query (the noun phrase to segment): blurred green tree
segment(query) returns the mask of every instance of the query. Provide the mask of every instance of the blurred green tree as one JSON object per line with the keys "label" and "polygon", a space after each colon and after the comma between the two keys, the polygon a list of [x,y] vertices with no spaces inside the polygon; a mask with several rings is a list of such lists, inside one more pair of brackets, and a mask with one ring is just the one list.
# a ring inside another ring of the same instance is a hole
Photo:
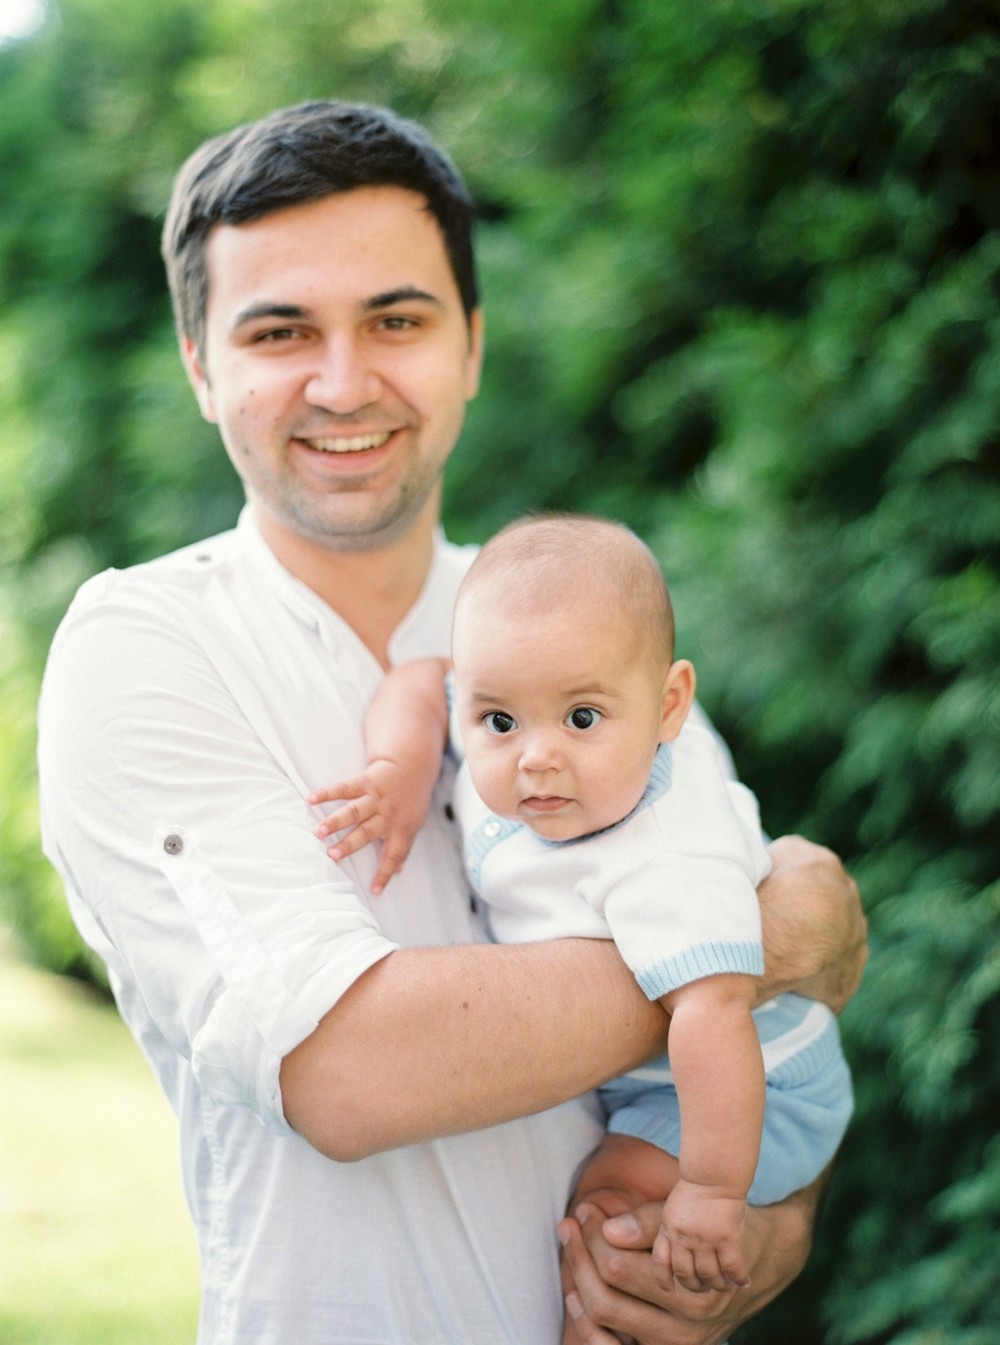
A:
{"label": "blurred green tree", "polygon": [[13,784],[0,814],[0,880],[11,915],[50,965],[75,966],[80,951],[34,846],[28,713],[51,626],[81,578],[228,526],[240,499],[234,479],[182,383],[157,256],[158,224],[176,164],[204,136],[283,102],[328,94],[382,101],[426,120],[467,172],[481,207],[480,245],[489,323],[487,378],[447,483],[448,528],[458,539],[479,538],[528,507],[582,508],[621,516],[650,538],[672,581],[685,653],[697,660],[703,697],[730,739],[773,832],[797,828],[839,849],[855,866],[873,917],[871,969],[843,1024],[857,1076],[858,1116],[835,1174],[815,1254],[803,1280],[738,1339],[779,1344],[988,1345],[1000,1337],[998,1065],[989,1045],[1000,1026],[999,833],[1000,643],[998,420],[1000,409],[1000,7],[992,0],[558,0],[542,6],[518,0],[345,0],[334,13],[314,0],[169,0],[125,19],[99,0],[62,0],[47,28],[0,53],[0,281],[8,299],[0,326],[0,453],[10,489],[0,504],[4,686],[0,742]]}

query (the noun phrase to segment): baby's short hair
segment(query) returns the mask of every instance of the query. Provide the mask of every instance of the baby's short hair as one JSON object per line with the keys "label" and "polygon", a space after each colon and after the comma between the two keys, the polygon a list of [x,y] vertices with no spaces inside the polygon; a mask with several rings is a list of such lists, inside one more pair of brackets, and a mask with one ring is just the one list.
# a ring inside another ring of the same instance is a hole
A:
{"label": "baby's short hair", "polygon": [[611,603],[623,614],[638,646],[647,645],[650,655],[672,661],[674,644],[674,617],[667,584],[652,552],[628,527],[613,520],[584,514],[551,513],[528,516],[504,527],[483,546],[460,587],[457,610],[480,586],[501,584],[505,599],[535,612],[591,601]]}

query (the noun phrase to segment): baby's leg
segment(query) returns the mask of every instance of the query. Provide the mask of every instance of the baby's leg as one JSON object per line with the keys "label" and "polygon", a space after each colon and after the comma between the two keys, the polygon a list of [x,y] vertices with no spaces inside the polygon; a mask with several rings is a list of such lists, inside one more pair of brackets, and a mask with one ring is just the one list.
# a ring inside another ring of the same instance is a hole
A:
{"label": "baby's leg", "polygon": [[568,1212],[583,1199],[600,1190],[622,1193],[626,1200],[625,1208],[654,1200],[665,1200],[676,1182],[679,1172],[677,1158],[652,1143],[627,1134],[609,1132],[582,1169]]}
{"label": "baby's leg", "polygon": [[[648,1142],[625,1134],[609,1133],[584,1166],[568,1207],[569,1215],[585,1200],[596,1207],[606,1219],[650,1201],[665,1201],[678,1178],[678,1163],[676,1158]],[[582,1345],[568,1314],[565,1318],[562,1345]],[[572,1288],[572,1280],[563,1261],[561,1265],[563,1295]]]}

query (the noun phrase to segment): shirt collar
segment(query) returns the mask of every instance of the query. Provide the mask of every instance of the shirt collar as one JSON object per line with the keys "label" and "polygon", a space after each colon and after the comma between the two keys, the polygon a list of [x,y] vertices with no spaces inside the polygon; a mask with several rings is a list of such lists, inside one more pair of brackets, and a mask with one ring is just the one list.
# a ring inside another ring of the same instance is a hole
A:
{"label": "shirt collar", "polygon": [[[240,513],[236,530],[237,545],[253,578],[274,594],[297,619],[314,631],[334,655],[343,650],[346,642],[361,656],[377,666],[377,661],[353,630],[332,607],[281,563],[262,535],[252,504],[246,503]],[[402,619],[390,638],[388,646],[390,661],[393,665],[438,650],[425,650],[418,646],[421,632],[427,629],[428,612],[438,605],[438,593],[444,578],[442,572],[445,537],[442,528],[436,528],[431,564],[424,584],[415,602]]]}

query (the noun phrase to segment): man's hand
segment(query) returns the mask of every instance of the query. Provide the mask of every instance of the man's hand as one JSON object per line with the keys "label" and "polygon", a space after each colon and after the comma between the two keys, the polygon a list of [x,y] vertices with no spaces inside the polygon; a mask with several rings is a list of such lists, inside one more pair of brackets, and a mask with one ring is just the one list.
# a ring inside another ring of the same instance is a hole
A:
{"label": "man's hand", "polygon": [[314,830],[321,840],[339,831],[345,832],[327,852],[334,861],[341,861],[377,839],[382,842],[378,868],[371,885],[373,895],[380,895],[391,877],[401,871],[417,832],[426,819],[430,802],[426,789],[421,789],[421,773],[384,757],[370,762],[363,775],[315,792],[307,800],[312,805],[349,799],[344,807],[326,817]]}
{"label": "man's hand", "polygon": [[867,958],[867,922],[862,910],[857,886],[834,853],[797,836],[782,837],[771,844],[772,872],[759,888],[766,967],[761,989],[763,1000],[788,990],[825,1002],[837,1014],[858,988]]}
{"label": "man's hand", "polygon": [[754,1287],[692,1294],[679,1287],[667,1294],[655,1283],[650,1252],[659,1227],[662,1201],[635,1204],[622,1190],[589,1190],[584,1201],[559,1225],[568,1324],[564,1341],[592,1345],[615,1345],[623,1339],[642,1345],[721,1345],[738,1325],[759,1311],[798,1275],[809,1253],[812,1226],[824,1178],[777,1205],[749,1208],[744,1229],[744,1245]]}
{"label": "man's hand", "polygon": [[[659,1228],[662,1202],[651,1202],[632,1208],[623,1192],[614,1190],[593,1191],[558,1228],[563,1248],[563,1275],[567,1317],[564,1345],[586,1342],[608,1345],[624,1340],[643,1345],[722,1345],[732,1328],[756,1310],[748,1289],[692,1294],[677,1285],[671,1293],[656,1284],[650,1251]],[[608,1236],[613,1227],[604,1221],[616,1215],[624,1215],[623,1235],[614,1246]]]}

